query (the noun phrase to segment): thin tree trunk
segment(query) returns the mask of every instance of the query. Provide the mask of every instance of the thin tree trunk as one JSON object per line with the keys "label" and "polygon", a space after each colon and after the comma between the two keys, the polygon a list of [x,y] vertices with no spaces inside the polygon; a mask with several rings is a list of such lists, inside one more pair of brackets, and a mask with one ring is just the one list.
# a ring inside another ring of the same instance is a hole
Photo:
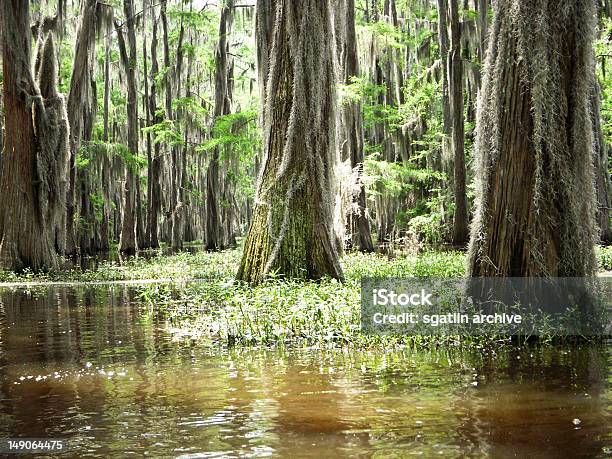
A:
{"label": "thin tree trunk", "polygon": [[461,25],[459,21],[458,0],[449,0],[449,11],[451,38],[447,65],[449,94],[452,129],[452,147],[454,163],[454,196],[455,200],[453,224],[453,244],[458,245],[464,245],[468,240],[468,222],[466,188],[466,176],[464,142],[464,118],[463,79],[463,65],[461,55]]}
{"label": "thin tree trunk", "polygon": [[[226,115],[231,112],[228,78],[230,66],[228,62],[228,45],[227,41],[232,19],[233,0],[228,0],[222,7],[219,30],[219,39],[215,56],[216,67],[215,72],[215,101],[213,125],[219,117]],[[220,184],[220,167],[219,160],[221,147],[217,146],[213,151],[208,168],[207,175],[206,210],[206,239],[205,246],[207,250],[218,250],[225,247],[221,217],[221,210],[219,201],[222,196]]]}
{"label": "thin tree trunk", "polygon": [[[172,185],[171,240],[172,248],[179,250],[183,248],[184,230],[184,220],[186,211],[184,195],[185,157],[179,145],[172,146],[173,167],[172,170]],[[183,16],[181,15],[179,34],[179,39],[177,45],[175,75],[175,89],[174,93],[176,97],[180,97],[182,88],[182,67],[184,54],[183,49],[183,45],[185,33],[185,29]],[[181,3],[181,11],[183,13],[184,3]],[[179,118],[181,113],[175,114]]]}
{"label": "thin tree trunk", "polygon": [[594,160],[596,179],[597,203],[597,219],[600,235],[600,241],[605,244],[610,244],[612,241],[612,230],[610,227],[610,208],[612,204],[610,197],[610,179],[608,159],[608,146],[605,142],[601,124],[601,92],[599,83],[594,76],[593,81],[594,81],[591,95],[591,110],[594,136]]}
{"label": "thin tree trunk", "polygon": [[[127,102],[127,112],[128,148],[131,155],[138,156],[138,112],[135,71],[136,67],[136,50],[134,10],[132,0],[124,0],[124,15],[128,30],[129,57],[121,27],[118,23],[114,23],[117,32],[120,56],[126,76],[128,93]],[[136,193],[137,187],[136,166],[127,163],[121,235],[119,247],[121,252],[132,254],[136,252]]]}
{"label": "thin tree trunk", "polygon": [[[144,97],[143,95],[143,109],[145,113],[145,124],[148,128],[151,124],[151,113],[149,109],[150,96],[149,91],[147,45],[147,13],[150,6],[150,0],[143,0],[142,19],[142,47],[143,69]],[[146,198],[148,212],[146,220],[147,224],[145,234],[143,248],[151,248],[151,229],[149,225],[151,221],[149,214],[151,210],[153,180],[152,173],[152,147],[151,134],[147,131],[146,138],[147,166],[147,191]]]}
{"label": "thin tree trunk", "polygon": [[[169,37],[169,30],[167,14],[167,0],[161,0],[161,14],[164,56],[164,67],[166,71],[164,75],[165,108],[167,120],[173,120],[172,99],[172,82],[169,74],[171,66],[170,58]],[[176,242],[173,238],[175,234],[174,227],[175,218],[174,214],[177,206],[177,194],[178,184],[175,183],[175,176],[174,171],[177,167],[177,157],[176,146],[171,146],[171,164],[168,171],[170,180],[168,192],[166,194],[166,207],[167,221],[170,225],[169,238],[166,239],[171,245]]]}
{"label": "thin tree trunk", "polygon": [[488,27],[488,10],[489,0],[477,0],[478,4],[478,27],[479,45],[478,47],[480,62],[484,64],[485,56],[487,39]]}
{"label": "thin tree trunk", "polygon": [[[361,181],[363,173],[364,149],[364,139],[360,101],[352,101],[341,106],[343,138],[339,139],[342,150],[342,160],[349,159],[352,170],[357,172],[357,179],[359,187],[359,192],[353,199],[348,221],[348,230],[351,235],[351,243],[364,252],[374,252],[366,206],[366,194],[365,187]],[[339,43],[340,49],[340,55],[343,59],[341,65],[343,72],[342,77],[344,84],[351,84],[352,78],[360,76],[355,23],[355,0],[343,0],[343,4],[338,13],[344,16],[335,22],[342,24],[344,30],[338,31],[341,38]]]}
{"label": "thin tree trunk", "polygon": [[[151,188],[151,195],[149,207],[147,230],[150,248],[159,248],[158,228],[159,224],[159,214],[161,210],[161,185],[160,181],[161,169],[161,147],[159,143],[154,144],[154,151],[150,166],[149,177]],[[158,38],[157,35],[157,22],[153,17],[152,24],[151,59],[151,87],[149,103],[149,113],[153,115],[153,123],[157,124],[163,120],[157,113],[157,78],[159,70],[158,64],[157,49]]]}
{"label": "thin tree trunk", "polygon": [[[275,7],[274,2],[267,0],[261,0],[256,7],[256,38],[257,54],[256,58],[258,83],[260,94],[260,104],[265,107],[266,99],[266,87],[269,70],[269,66],[270,54],[272,47],[275,14]],[[265,110],[261,110],[261,115],[265,115]],[[265,125],[265,120],[261,119],[261,124]]]}
{"label": "thin tree trunk", "polygon": [[68,113],[71,134],[69,183],[67,199],[67,217],[66,244],[65,253],[70,256],[77,253],[77,236],[74,224],[77,214],[76,200],[77,178],[76,156],[82,142],[90,141],[97,107],[97,100],[93,78],[93,62],[95,54],[96,26],[96,11],[98,4],[98,0],[85,0],[82,5],[81,14],[81,19],[76,40],[75,53],[68,99]]}
{"label": "thin tree trunk", "polygon": [[449,50],[450,46],[448,34],[448,0],[437,0],[438,8],[438,34],[440,53],[440,60],[442,79],[443,120],[443,131],[444,135],[443,144],[443,153],[446,158],[450,157],[449,151],[451,150],[450,141],[452,135],[451,116],[449,88],[449,84],[447,74],[447,63]]}
{"label": "thin tree trunk", "polygon": [[111,50],[111,43],[110,32],[106,39],[105,48],[104,81],[104,90],[103,113],[103,142],[109,142],[109,121],[110,99],[111,76],[110,71],[110,62],[111,58],[110,54]]}

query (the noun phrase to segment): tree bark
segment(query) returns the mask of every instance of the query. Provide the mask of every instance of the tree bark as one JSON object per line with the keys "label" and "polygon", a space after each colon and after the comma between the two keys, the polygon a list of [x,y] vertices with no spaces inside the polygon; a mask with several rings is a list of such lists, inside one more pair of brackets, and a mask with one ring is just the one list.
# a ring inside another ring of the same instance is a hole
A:
{"label": "tree bark", "polygon": [[260,283],[273,272],[292,278],[317,278],[328,276],[341,279],[343,275],[335,245],[335,237],[332,229],[334,200],[332,183],[336,158],[335,120],[336,110],[333,33],[331,19],[331,5],[328,1],[312,0],[295,1],[281,0],[276,2],[276,15],[270,59],[265,112],[264,141],[265,158],[259,182],[253,220],[247,236],[243,256],[237,278],[253,283]]}
{"label": "tree bark", "polygon": [[0,28],[2,35],[4,110],[6,139],[4,143],[2,174],[0,178],[0,187],[2,198],[0,202],[0,266],[4,269],[16,271],[28,268],[35,270],[49,270],[58,268],[58,261],[55,249],[58,237],[63,237],[64,230],[57,222],[64,222],[68,152],[68,125],[63,97],[57,93],[55,57],[55,50],[52,38],[48,37],[43,50],[38,85],[32,74],[30,16],[29,3],[21,0],[6,0],[0,3]]}
{"label": "tree bark", "polygon": [[[173,145],[172,150],[173,166],[171,170],[172,174],[171,197],[172,195],[170,220],[171,226],[171,245],[173,249],[178,250],[183,249],[184,232],[185,224],[184,219],[186,214],[184,192],[185,160],[185,156],[178,145]],[[176,50],[176,62],[174,74],[175,89],[174,93],[176,97],[180,97],[181,93],[182,69],[184,52],[183,51],[183,45],[185,33],[184,19],[181,15],[179,33],[179,37]],[[181,14],[183,11],[184,3],[181,3]],[[178,119],[181,113],[176,113]]]}
{"label": "tree bark", "polygon": [[77,251],[77,236],[74,224],[77,214],[76,200],[77,178],[76,156],[82,142],[91,140],[93,127],[97,106],[97,100],[93,78],[93,62],[95,54],[96,24],[96,11],[98,4],[98,0],[86,0],[82,3],[81,18],[76,41],[75,53],[68,99],[68,113],[71,137],[70,146],[70,161],[69,184],[67,198],[66,247],[64,252],[68,255],[75,255]]}
{"label": "tree bark", "polygon": [[472,226],[467,272],[472,276],[544,276],[577,277],[595,274],[596,266],[594,253],[595,227],[595,198],[593,160],[593,132],[590,113],[590,96],[593,66],[592,53],[595,9],[594,0],[530,1],[498,0],[495,4],[495,18],[490,32],[483,84],[479,98],[475,152],[476,160],[476,211]]}
{"label": "tree bark", "polygon": [[[262,106],[265,106],[267,80],[269,72],[269,62],[273,39],[274,22],[276,15],[275,6],[273,0],[260,0],[257,5],[256,10],[256,42],[257,54],[256,59],[258,83],[260,94],[260,102]],[[265,110],[261,110],[261,117],[265,114]],[[261,124],[265,125],[265,120],[261,119]]]}
{"label": "tree bark", "polygon": [[[233,0],[227,0],[222,7],[219,30],[219,40],[215,55],[216,68],[215,73],[215,101],[213,125],[218,118],[231,113],[231,98],[229,77],[230,65],[228,61],[228,45],[227,41],[232,19]],[[207,175],[206,210],[206,239],[205,246],[207,250],[216,250],[225,248],[227,242],[223,236],[221,210],[219,201],[222,196],[220,185],[220,167],[219,160],[221,147],[217,146],[213,151],[208,168]]]}
{"label": "tree bark", "polygon": [[[142,50],[143,72],[143,81],[144,91],[142,108],[145,113],[145,126],[148,127],[151,125],[151,113],[149,105],[150,101],[149,84],[147,48],[147,16],[150,5],[150,0],[143,0],[142,7]],[[151,134],[147,132],[145,140],[146,145],[147,163],[147,186],[146,201],[147,205],[146,226],[142,248],[151,248],[151,231],[150,224],[151,220],[149,216],[151,207],[153,182],[152,171],[153,154]]]}
{"label": "tree bark", "polygon": [[591,110],[593,127],[595,152],[594,153],[594,161],[596,178],[597,210],[597,222],[599,230],[599,238],[601,243],[609,245],[612,241],[612,230],[610,226],[610,209],[611,205],[610,192],[610,183],[608,146],[605,142],[601,124],[601,91],[599,83],[594,75],[591,96]]}
{"label": "tree bark", "polygon": [[[161,147],[159,143],[155,143],[149,166],[149,186],[150,188],[149,211],[147,215],[147,240],[150,248],[159,248],[159,237],[158,233],[159,219],[159,215],[161,208],[161,185],[160,181],[161,167]],[[157,61],[157,23],[153,9],[152,20],[153,28],[151,40],[151,88],[148,101],[149,107],[148,111],[153,123],[157,124],[162,122],[163,118],[157,114],[157,77],[159,70],[159,65]]]}
{"label": "tree bark", "polygon": [[[132,0],[124,0],[124,15],[128,30],[129,56],[127,50],[123,32],[119,24],[115,23],[119,46],[120,56],[126,75],[128,93],[127,102],[127,114],[128,148],[131,155],[138,156],[138,132],[139,128],[138,119],[138,110],[136,86],[136,50],[134,10]],[[122,226],[119,247],[121,252],[132,254],[136,252],[136,192],[137,188],[136,166],[132,164],[127,164],[126,171],[125,190],[122,220]]]}
{"label": "tree bark", "polygon": [[468,222],[466,188],[466,175],[464,141],[464,116],[463,81],[463,64],[461,56],[461,25],[459,21],[458,0],[449,0],[449,20],[451,36],[447,67],[450,108],[451,116],[452,148],[454,163],[453,167],[454,175],[454,194],[453,241],[455,245],[465,245],[468,240]]}
{"label": "tree bark", "polygon": [[485,53],[487,48],[488,18],[488,12],[489,0],[477,0],[478,10],[478,30],[479,42],[478,49],[480,62],[484,64],[485,58]]}
{"label": "tree bark", "polygon": [[[367,215],[365,187],[361,181],[363,173],[364,149],[364,137],[360,101],[351,101],[341,106],[342,138],[338,140],[342,147],[341,154],[342,160],[349,159],[352,170],[357,172],[357,179],[359,187],[359,192],[354,198],[348,218],[348,228],[351,245],[357,247],[363,252],[374,252],[369,221]],[[340,23],[343,30],[338,31],[339,38],[337,46],[341,49],[337,50],[341,59],[342,79],[344,84],[351,84],[352,78],[360,76],[355,23],[355,0],[341,0],[338,10],[342,17],[335,20],[336,24]]]}
{"label": "tree bark", "polygon": [[[161,147],[159,143],[155,143],[149,169],[149,177],[151,190],[147,226],[147,237],[150,248],[159,248],[159,243],[158,227],[159,225],[159,215],[161,211]],[[149,112],[153,119],[153,124],[161,123],[163,119],[157,112],[157,78],[159,70],[157,51],[158,37],[157,33],[158,29],[157,21],[153,17],[152,24],[151,55],[151,82],[149,102]]]}
{"label": "tree bark", "polygon": [[104,89],[103,112],[103,141],[108,142],[110,133],[109,129],[110,93],[111,80],[110,65],[111,55],[110,57],[111,47],[110,33],[106,40],[105,45],[104,75]]}

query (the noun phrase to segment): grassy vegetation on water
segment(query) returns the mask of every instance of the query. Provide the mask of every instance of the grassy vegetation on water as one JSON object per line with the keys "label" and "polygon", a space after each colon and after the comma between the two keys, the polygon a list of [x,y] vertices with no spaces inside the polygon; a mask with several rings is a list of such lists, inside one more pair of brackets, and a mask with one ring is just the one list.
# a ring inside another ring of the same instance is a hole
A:
{"label": "grassy vegetation on water", "polygon": [[[150,306],[151,314],[161,313],[168,318],[174,331],[180,335],[232,345],[243,345],[285,343],[349,345],[359,346],[366,341],[360,332],[360,283],[363,276],[403,277],[418,276],[456,277],[463,274],[464,255],[460,252],[429,252],[416,256],[401,257],[391,260],[383,255],[354,253],[346,255],[343,259],[346,281],[342,283],[329,278],[318,281],[304,281],[273,278],[261,285],[255,287],[232,280],[234,271],[230,269],[227,276],[220,276],[217,264],[226,267],[230,259],[237,263],[238,259],[235,252],[227,251],[216,254],[209,267],[212,275],[204,276],[210,280],[180,284],[154,284],[141,287],[141,296]],[[373,339],[369,337],[366,342],[371,343]]]}
{"label": "grassy vegetation on water", "polygon": [[[234,277],[241,255],[240,249],[219,252],[181,253],[169,256],[158,255],[147,258],[132,258],[122,263],[102,262],[96,270],[84,271],[73,270],[35,275],[28,273],[1,273],[0,280],[7,282],[61,282],[147,280],[172,280],[168,282],[144,284],[138,287],[143,302],[148,305],[146,314],[159,315],[166,319],[177,336],[230,345],[244,345],[290,343],[353,346],[421,344],[483,344],[483,338],[429,337],[380,337],[364,336],[360,331],[360,282],[362,277],[458,277],[464,275],[464,253],[456,251],[430,252],[390,259],[386,255],[350,253],[342,257],[346,280],[343,284],[333,279],[324,279],[320,281],[301,281],[272,278],[262,285],[255,287],[235,281]],[[599,247],[598,254],[601,270],[612,270],[612,249]],[[492,338],[486,338],[489,345]]]}
{"label": "grassy vegetation on water", "polygon": [[10,283],[33,282],[95,282],[141,280],[163,280],[184,281],[196,279],[226,279],[235,275],[241,254],[239,250],[226,251],[214,253],[201,251],[194,253],[184,252],[173,255],[163,255],[161,251],[152,253],[145,257],[141,256],[129,258],[124,261],[101,261],[95,269],[82,270],[78,269],[67,269],[59,271],[43,273],[35,273],[28,271],[17,273],[5,271],[0,271],[0,282]]}
{"label": "grassy vegetation on water", "polygon": [[[91,282],[154,280],[187,281],[197,279],[209,279],[229,280],[235,275],[241,255],[241,248],[219,252],[184,252],[173,255],[163,255],[161,251],[152,252],[147,256],[130,257],[124,261],[102,261],[93,269],[67,268],[59,271],[34,273],[30,271],[19,272],[0,271],[0,283]],[[370,254],[348,253],[342,260],[349,281],[360,276],[415,276],[419,277],[430,276],[461,276],[464,272],[464,253],[457,251],[434,252],[430,251],[417,255],[401,256],[391,260],[386,256],[378,254]],[[597,255],[601,271],[612,271],[612,247],[597,247]]]}
{"label": "grassy vegetation on water", "polygon": [[[361,277],[458,277],[464,275],[464,254],[460,252],[426,252],[416,256],[409,256],[390,259],[382,255],[351,253],[342,258],[346,280],[343,284],[333,279],[310,282],[272,278],[262,285],[254,287],[233,280],[233,269],[225,276],[208,275],[209,281],[186,283],[182,285],[166,284],[142,286],[141,296],[149,305],[151,314],[160,314],[169,319],[172,329],[179,336],[231,345],[250,345],[286,343],[307,345],[348,346],[362,347],[382,345],[386,347],[418,344],[481,345],[508,341],[491,337],[465,337],[365,336],[360,332]],[[216,255],[219,263],[224,266],[232,259],[237,262],[238,258],[234,252],[223,252]],[[210,269],[217,273],[214,263]]]}

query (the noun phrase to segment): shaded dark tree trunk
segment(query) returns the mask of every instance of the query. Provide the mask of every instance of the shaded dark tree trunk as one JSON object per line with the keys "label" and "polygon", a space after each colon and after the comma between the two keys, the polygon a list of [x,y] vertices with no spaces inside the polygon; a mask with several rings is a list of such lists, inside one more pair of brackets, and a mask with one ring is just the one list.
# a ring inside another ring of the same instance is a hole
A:
{"label": "shaded dark tree trunk", "polygon": [[[256,11],[256,42],[257,54],[256,59],[258,83],[260,94],[260,99],[262,106],[265,106],[266,100],[266,87],[269,71],[270,53],[272,48],[275,14],[275,7],[274,2],[267,0],[261,0],[257,6]],[[265,110],[261,110],[261,116],[265,115]],[[266,121],[262,119],[262,126]]]}
{"label": "shaded dark tree trunk", "polygon": [[283,0],[275,2],[277,16],[274,22],[273,45],[271,49],[265,111],[264,142],[265,158],[259,182],[253,219],[245,244],[243,256],[237,278],[257,284],[273,271],[288,277],[317,278],[328,275],[337,278],[343,278],[332,227],[334,199],[332,182],[336,158],[335,120],[336,112],[333,27],[331,21],[330,3],[316,0],[293,1]]}
{"label": "shaded dark tree trunk", "polygon": [[[143,109],[145,113],[145,126],[148,127],[151,125],[151,113],[149,105],[150,101],[149,86],[147,47],[147,17],[150,4],[150,0],[143,0],[142,7],[142,49],[143,71],[143,84],[144,88],[143,103]],[[147,158],[147,186],[146,201],[147,205],[146,228],[144,236],[144,240],[141,248],[151,248],[151,229],[150,227],[151,219],[149,215],[151,207],[153,182],[152,171],[153,156],[151,135],[148,131],[145,138]],[[144,220],[144,214],[141,215]]]}
{"label": "shaded dark tree trunk", "polygon": [[[147,226],[147,239],[151,248],[159,248],[159,242],[158,228],[159,224],[159,217],[161,210],[161,147],[159,143],[156,143],[153,148],[153,155],[150,162],[149,173],[150,188],[151,190],[149,204]],[[149,102],[149,112],[153,119],[154,124],[160,123],[163,119],[157,112],[157,78],[159,70],[157,53],[158,35],[157,36],[158,27],[157,22],[153,16],[152,25],[151,58],[151,84]]]}
{"label": "shaded dark tree trunk", "polygon": [[[162,38],[164,59],[163,59],[165,71],[163,78],[163,87],[165,98],[165,111],[167,120],[173,120],[172,99],[172,82],[170,76],[170,72],[171,66],[170,57],[169,36],[167,10],[167,0],[161,0],[160,5],[160,15],[162,27]],[[170,224],[169,233],[165,239],[172,244],[175,232],[173,227],[174,215],[176,208],[176,197],[173,171],[176,167],[176,146],[171,146],[171,162],[168,173],[170,177],[170,190],[164,193],[166,221]]]}
{"label": "shaded dark tree trunk", "polygon": [[478,19],[477,26],[479,41],[478,49],[480,62],[484,62],[485,58],[488,28],[488,12],[489,0],[477,0],[478,10]]}
{"label": "shaded dark tree trunk", "polygon": [[[132,0],[124,0],[124,14],[128,32],[129,56],[121,26],[115,23],[119,46],[120,56],[126,75],[128,93],[127,100],[127,111],[128,149],[132,155],[138,156],[138,132],[139,128],[136,83],[136,49],[134,9]],[[136,166],[132,164],[127,164],[126,171],[125,193],[123,209],[121,234],[119,246],[121,252],[132,254],[136,251],[136,223],[137,218],[136,209],[137,173]]]}
{"label": "shaded dark tree trunk", "polygon": [[498,0],[495,4],[495,18],[491,29],[477,116],[476,165],[476,205],[468,259],[468,271],[471,276],[584,276],[595,273],[594,241],[596,232],[593,157],[593,132],[590,113],[593,65],[592,54],[595,8],[594,0],[524,1],[516,0]]}
{"label": "shaded dark tree trunk", "polygon": [[93,74],[93,66],[95,55],[95,46],[98,11],[98,0],[86,0],[82,3],[81,14],[81,19],[76,40],[75,53],[68,99],[68,114],[70,125],[70,162],[69,183],[67,199],[66,244],[65,251],[66,255],[73,255],[77,253],[77,229],[75,225],[77,214],[76,192],[78,185],[76,160],[77,154],[82,143],[91,140],[92,133],[97,107],[97,99]]}
{"label": "shaded dark tree trunk", "polygon": [[108,143],[110,134],[109,125],[110,97],[111,81],[110,65],[111,57],[111,39],[109,33],[105,43],[104,80],[104,89],[103,112],[103,141]]}
{"label": "shaded dark tree trunk", "polygon": [[[216,250],[225,248],[229,242],[223,232],[231,233],[231,229],[224,232],[222,219],[222,209],[219,201],[223,197],[220,179],[220,162],[221,146],[216,146],[212,153],[207,172],[206,211],[206,239],[205,246],[207,250]],[[215,93],[214,122],[220,117],[231,113],[231,90],[230,71],[231,65],[228,59],[228,37],[231,26],[232,16],[233,0],[227,0],[222,8],[219,29],[219,40],[215,56],[216,67],[215,72]]]}
{"label": "shaded dark tree trunk", "polygon": [[468,240],[468,222],[466,188],[466,175],[464,141],[464,110],[463,87],[463,64],[461,54],[461,25],[459,21],[458,0],[449,0],[450,47],[447,61],[448,83],[451,118],[452,148],[453,155],[454,185],[453,243],[457,245],[465,245]]}
{"label": "shaded dark tree trunk", "polygon": [[[172,149],[173,166],[171,170],[172,175],[171,190],[171,212],[170,216],[171,230],[171,242],[172,248],[179,250],[183,247],[186,209],[184,191],[185,165],[186,157],[180,146],[174,145]],[[181,16],[179,33],[179,37],[176,50],[176,62],[174,76],[175,89],[174,93],[176,97],[181,97],[182,77],[182,70],[184,54],[183,47],[185,32],[185,28],[183,16]],[[185,4],[181,3],[181,13]],[[177,120],[181,114],[177,113]]]}
{"label": "shaded dark tree trunk", "polygon": [[68,152],[68,123],[65,115],[66,109],[63,97],[57,93],[57,75],[55,61],[55,49],[51,35],[46,40],[40,57],[40,68],[37,84],[32,73],[30,17],[29,3],[21,0],[6,0],[0,3],[0,28],[2,35],[3,79],[5,128],[6,136],[4,144],[2,175],[0,179],[0,267],[13,271],[28,268],[35,270],[48,270],[58,268],[56,248],[59,239],[65,236],[64,224]]}
{"label": "shaded dark tree trunk", "polygon": [[[0,116],[0,175],[1,177],[2,165],[2,158],[4,139],[4,125],[3,121],[4,121],[3,116]],[[4,109],[3,96],[2,92],[0,90],[0,113],[4,113]],[[1,39],[1,34],[0,37]]]}

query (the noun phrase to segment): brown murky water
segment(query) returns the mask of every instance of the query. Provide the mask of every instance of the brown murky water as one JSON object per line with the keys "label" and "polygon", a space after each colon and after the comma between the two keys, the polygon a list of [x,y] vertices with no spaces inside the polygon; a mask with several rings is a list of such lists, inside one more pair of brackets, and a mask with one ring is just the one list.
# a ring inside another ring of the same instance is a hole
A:
{"label": "brown murky water", "polygon": [[512,349],[501,353],[453,350],[389,352],[328,351],[313,349],[292,350],[231,350],[204,348],[173,341],[163,325],[147,314],[138,303],[133,288],[115,285],[92,287],[56,287],[0,290],[0,437],[64,438],[71,449],[63,454],[76,457],[257,457],[466,457],[606,457],[612,454],[612,353],[609,346],[585,346],[569,348]]}

